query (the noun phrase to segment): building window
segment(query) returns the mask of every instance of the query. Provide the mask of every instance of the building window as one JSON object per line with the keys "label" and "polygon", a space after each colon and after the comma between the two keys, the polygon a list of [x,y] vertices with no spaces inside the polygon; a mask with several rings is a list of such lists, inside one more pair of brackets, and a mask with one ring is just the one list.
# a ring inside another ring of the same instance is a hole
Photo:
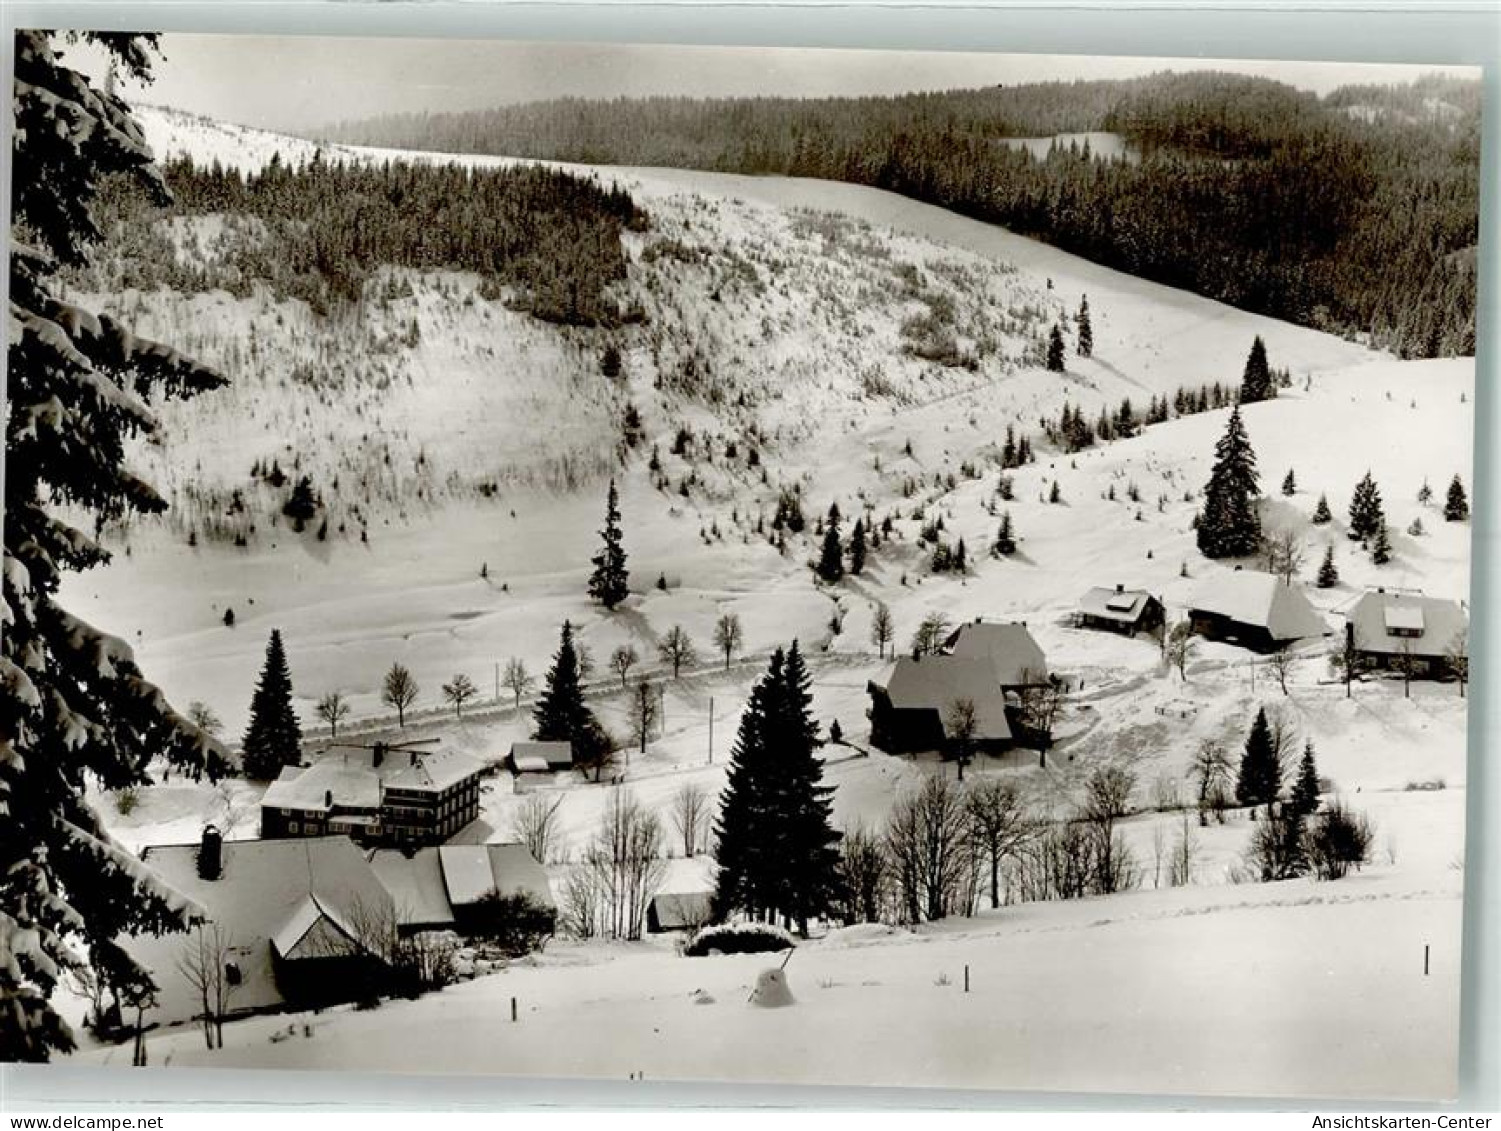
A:
{"label": "building window", "polygon": [[291,834],[299,834],[299,823],[295,821],[291,821],[288,825],[288,829]]}

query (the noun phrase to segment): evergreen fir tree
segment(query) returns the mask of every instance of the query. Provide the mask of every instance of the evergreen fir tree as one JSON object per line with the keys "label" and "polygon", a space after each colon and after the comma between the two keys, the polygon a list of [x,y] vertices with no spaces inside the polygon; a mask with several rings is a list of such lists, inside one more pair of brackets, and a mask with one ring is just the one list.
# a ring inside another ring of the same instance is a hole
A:
{"label": "evergreen fir tree", "polygon": [[1332,514],[1325,495],[1321,494],[1311,517],[1311,523],[1320,525],[1332,522]]}
{"label": "evergreen fir tree", "polygon": [[1241,805],[1252,806],[1264,804],[1269,806],[1276,800],[1281,787],[1281,769],[1278,762],[1270,727],[1264,708],[1258,710],[1245,743],[1236,786],[1236,798]]}
{"label": "evergreen fir tree", "polygon": [[1377,529],[1374,537],[1371,542],[1371,559],[1374,564],[1381,565],[1387,564],[1391,559],[1392,552],[1387,525],[1383,522]]}
{"label": "evergreen fir tree", "polygon": [[621,516],[618,506],[618,494],[614,479],[609,484],[605,525],[601,533],[603,544],[599,552],[592,559],[594,567],[588,586],[591,598],[603,604],[607,610],[613,610],[629,596],[629,576],[626,567],[626,555],[622,547]]}
{"label": "evergreen fir tree", "polygon": [[1334,558],[1333,544],[1326,546],[1326,552],[1317,573],[1316,582],[1318,588],[1326,589],[1334,587],[1339,581],[1339,574]]}
{"label": "evergreen fir tree", "polygon": [[306,523],[315,516],[320,505],[309,476],[303,475],[297,479],[289,496],[282,509],[283,514],[293,519],[295,531],[302,532]]}
{"label": "evergreen fir tree", "polygon": [[1259,334],[1254,340],[1245,364],[1240,394],[1240,403],[1248,404],[1266,400],[1275,396],[1275,388],[1269,367],[1265,346]]}
{"label": "evergreen fir tree", "polygon": [[821,553],[817,566],[817,573],[825,582],[832,583],[837,582],[844,575],[843,550],[840,535],[840,515],[836,504],[831,506],[824,532]]}
{"label": "evergreen fir tree", "polygon": [[1076,351],[1079,357],[1088,358],[1092,356],[1093,339],[1092,334],[1092,326],[1087,296],[1081,296],[1081,303],[1076,317],[1077,335]]}
{"label": "evergreen fir tree", "polygon": [[1425,478],[1417,494],[1417,501],[1422,505],[1427,506],[1431,501],[1433,492],[1426,478]]}
{"label": "evergreen fir tree", "polygon": [[1281,485],[1281,493],[1285,496],[1292,496],[1297,493],[1297,489],[1294,471],[1290,468],[1286,474]]}
{"label": "evergreen fir tree", "polygon": [[1304,817],[1313,815],[1318,809],[1320,792],[1313,743],[1308,739],[1301,759],[1298,774],[1291,791],[1288,803],[1289,810]]}
{"label": "evergreen fir tree", "polygon": [[[84,264],[100,230],[93,213],[96,185],[112,178],[140,183],[153,204],[168,202],[139,126],[121,99],[98,89],[54,55],[55,32],[13,29],[12,238],[9,257],[9,303],[0,662],[6,673],[0,708],[0,961],[0,1060],[38,1062],[75,1047],[71,1030],[50,1002],[58,981],[71,973],[90,972],[109,994],[130,997],[154,988],[153,977],[113,941],[124,932],[159,933],[187,929],[189,908],[114,845],[83,790],[89,778],[111,790],[148,784],[148,762],[161,756],[183,777],[218,776],[230,769],[223,746],[172,708],[142,673],[127,645],[75,617],[58,601],[63,574],[105,564],[110,554],[60,515],[85,512],[96,523],[166,509],[162,498],[122,466],[126,440],[158,432],[148,402],[194,396],[225,383],[219,375],[162,345],[135,337],[117,321],[60,303],[59,267]],[[155,38],[112,33],[81,32],[125,73],[148,78]]]}
{"label": "evergreen fir tree", "polygon": [[1261,528],[1255,502],[1259,489],[1254,453],[1250,446],[1237,406],[1232,411],[1224,434],[1216,446],[1216,461],[1205,489],[1203,508],[1200,513],[1196,534],[1198,547],[1206,557],[1217,558],[1245,556],[1255,553],[1261,543]]}
{"label": "evergreen fir tree", "polygon": [[1060,325],[1055,324],[1051,329],[1046,361],[1046,367],[1049,371],[1058,372],[1065,372],[1065,344]]}
{"label": "evergreen fir tree", "polygon": [[1466,493],[1460,476],[1456,473],[1447,491],[1443,514],[1446,521],[1465,521],[1469,518],[1470,510]]}
{"label": "evergreen fir tree", "polygon": [[863,571],[866,559],[867,549],[865,526],[862,518],[858,518],[852,530],[848,551],[849,557],[849,572],[853,575],[860,575]]}
{"label": "evergreen fir tree", "polygon": [[1374,537],[1385,524],[1384,511],[1379,491],[1369,470],[1357,485],[1353,493],[1349,511],[1349,535],[1352,539],[1363,541]]}
{"label": "evergreen fir tree", "polygon": [[1009,556],[1015,553],[1017,548],[1013,523],[1009,511],[1004,511],[1002,517],[993,549],[994,553],[1001,556]]}
{"label": "evergreen fir tree", "polygon": [[300,764],[302,755],[300,724],[292,703],[292,685],[287,658],[279,630],[271,631],[262,670],[250,706],[250,719],[242,743],[242,768],[247,777],[260,781],[274,780],[284,767]]}
{"label": "evergreen fir tree", "polygon": [[822,785],[822,763],[816,756],[819,729],[811,714],[811,682],[796,642],[787,653],[777,649],[766,673],[753,690],[741,718],[716,827],[716,861],[719,867],[713,904],[715,918],[722,919],[739,909],[758,919],[780,913],[805,931],[808,918],[826,912],[836,893],[838,836],[831,824],[831,787]]}
{"label": "evergreen fir tree", "polygon": [[565,621],[560,631],[560,643],[546,676],[545,686],[534,709],[534,739],[541,741],[566,741],[572,743],[576,763],[591,765],[607,751],[608,740],[585,700],[582,689],[577,650],[573,640],[573,630],[570,622]]}

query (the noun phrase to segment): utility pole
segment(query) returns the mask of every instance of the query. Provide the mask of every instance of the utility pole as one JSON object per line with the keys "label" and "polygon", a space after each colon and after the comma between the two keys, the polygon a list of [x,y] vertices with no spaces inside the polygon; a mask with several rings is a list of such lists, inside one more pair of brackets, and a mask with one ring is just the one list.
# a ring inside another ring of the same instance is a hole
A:
{"label": "utility pole", "polygon": [[714,744],[713,738],[714,730],[714,701],[711,695],[709,701],[708,734],[708,761],[711,766],[713,762]]}
{"label": "utility pole", "polygon": [[496,702],[500,703],[500,665],[498,661],[494,663],[494,676],[495,698]]}

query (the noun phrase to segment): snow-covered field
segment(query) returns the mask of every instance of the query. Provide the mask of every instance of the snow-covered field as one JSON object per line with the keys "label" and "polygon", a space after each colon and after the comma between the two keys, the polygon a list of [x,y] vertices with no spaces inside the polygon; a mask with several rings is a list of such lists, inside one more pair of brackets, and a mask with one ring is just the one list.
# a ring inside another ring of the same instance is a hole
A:
{"label": "snow-covered field", "polygon": [[[318,696],[338,688],[355,706],[354,734],[393,733],[376,700],[381,673],[395,660],[412,669],[424,693],[406,729],[493,760],[527,732],[530,710],[494,688],[496,667],[517,656],[540,676],[566,617],[596,657],[596,709],[622,735],[626,707],[603,663],[617,644],[632,643],[655,669],[655,641],[679,624],[697,641],[703,662],[668,688],[664,734],[621,768],[637,798],[660,810],[687,780],[717,792],[741,705],[768,649],[796,637],[812,657],[816,712],[854,744],[825,750],[838,824],[878,826],[897,795],[937,763],[867,754],[866,682],[882,669],[868,634],[877,601],[892,608],[900,647],[926,613],[1027,621],[1056,671],[1076,680],[1049,765],[978,762],[971,772],[1012,775],[1040,805],[1066,810],[1089,767],[1115,761],[1136,772],[1138,810],[1123,826],[1144,872],[1143,891],[1076,903],[1015,906],[909,933],[855,928],[806,945],[789,966],[797,1007],[763,1012],[743,1004],[761,959],[679,959],[669,946],[551,945],[540,959],[416,1002],[302,1019],[268,1018],[233,1024],[225,1051],[209,1055],[193,1031],[155,1038],[152,1063],[691,1078],[1280,1095],[1442,1096],[1453,1088],[1465,806],[1466,708],[1454,685],[1367,681],[1347,700],[1318,644],[1295,664],[1286,695],[1237,648],[1202,644],[1183,679],[1163,669],[1154,644],[1071,628],[1067,616],[1085,588],[1116,582],[1162,594],[1173,616],[1201,580],[1224,568],[1197,556],[1190,523],[1227,411],[1189,416],[1069,457],[1047,449],[1014,474],[1019,555],[993,559],[995,468],[986,462],[1010,422],[1032,434],[1068,400],[1087,415],[1211,380],[1234,384],[1255,334],[1294,386],[1243,413],[1262,474],[1265,524],[1303,539],[1310,596],[1330,620],[1368,585],[1467,597],[1470,530],[1415,498],[1425,480],[1439,499],[1453,474],[1471,479],[1474,359],[1410,362],[1124,275],[944,211],[859,186],[655,170],[599,170],[629,187],[653,214],[630,280],[665,337],[625,342],[627,388],[599,392],[594,344],[474,300],[475,279],[423,277],[393,319],[418,318],[422,342],[399,361],[410,380],[314,393],[278,379],[278,369],[317,353],[309,314],[265,297],[129,295],[121,303],[146,333],[191,324],[206,355],[256,329],[273,363],[242,367],[244,388],[168,412],[164,447],[139,456],[156,474],[240,484],[255,459],[301,452],[313,469],[351,474],[369,444],[409,462],[420,451],[435,490],[422,502],[398,490],[371,510],[369,542],[271,531],[247,548],[185,542],[180,528],[137,526],[113,565],[68,582],[69,607],[126,638],[175,703],[207,702],[238,736],[270,628],[281,628],[306,730]],[[1189,758],[1204,737],[1238,750],[1250,718],[1263,702],[1316,744],[1321,774],[1377,828],[1374,864],[1340,883],[1231,884],[1251,830],[1243,819],[1194,830],[1194,884],[1173,890],[1153,872],[1158,843],[1179,833]],[[613,614],[590,605],[584,592],[610,461],[572,492],[545,485],[532,458],[608,448],[623,400],[640,405],[650,433],[641,453],[617,469],[634,596]],[[974,320],[994,317],[995,348],[974,371],[941,368],[901,353],[899,323],[916,308],[887,259],[912,264]],[[206,819],[254,836],[254,786],[219,790],[171,782],[146,790],[115,831],[128,846],[193,840]],[[811,521],[836,500],[844,513],[900,514],[865,573],[830,588],[813,584]],[[1061,377],[1026,363],[1027,310],[1066,315],[1088,294],[1096,351]],[[693,326],[749,406],[712,408],[655,388]],[[1394,561],[1377,568],[1342,529],[1350,490],[1369,468],[1380,487],[1393,535]],[[768,478],[668,453],[681,424],[706,437],[762,436]],[[969,545],[972,572],[932,576],[916,544],[918,502]],[[753,528],[783,483],[800,483],[811,529],[783,555]],[[605,787],[578,783],[561,792],[564,851],[579,849],[594,829]],[[222,134],[155,111],[145,119],[161,150],[214,155]],[[642,250],[665,234],[716,250],[706,274],[645,264]],[[488,782],[481,817],[465,839],[508,839],[517,797],[504,777]],[[496,500],[442,487],[489,458],[518,470]],[[708,640],[714,618],[731,610],[744,622],[746,657],[721,671]],[[485,693],[460,722],[441,707],[436,688],[461,670]],[[691,498],[654,486],[644,453],[657,444],[673,485],[691,471],[702,476]],[[233,130],[241,160],[263,159],[288,140]],[[707,297],[741,262],[754,264],[762,285]],[[1330,591],[1310,586],[1327,542],[1343,579]],[[1337,516],[1331,527],[1307,521],[1321,492]],[[1286,470],[1296,471],[1296,495],[1276,492]],[[1041,501],[1056,480],[1064,503]]]}

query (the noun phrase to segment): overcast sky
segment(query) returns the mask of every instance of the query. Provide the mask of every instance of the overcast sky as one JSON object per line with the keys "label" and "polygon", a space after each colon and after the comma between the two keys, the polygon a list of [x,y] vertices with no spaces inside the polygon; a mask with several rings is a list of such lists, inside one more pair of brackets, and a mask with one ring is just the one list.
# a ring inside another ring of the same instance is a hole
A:
{"label": "overcast sky", "polygon": [[[1221,69],[1269,76],[1320,93],[1350,82],[1401,82],[1432,71],[1479,74],[1462,68],[1336,63],[1263,62],[818,49],[517,43],[500,41],[165,35],[155,83],[145,93],[126,85],[121,93],[228,121],[293,132],[332,122],[403,111],[472,109],[567,95],[591,98],[661,94],[720,96],[767,94],[797,96],[884,94],[1060,79],[1129,77],[1159,70]],[[73,63],[92,70],[97,65],[81,47],[69,50]]]}

